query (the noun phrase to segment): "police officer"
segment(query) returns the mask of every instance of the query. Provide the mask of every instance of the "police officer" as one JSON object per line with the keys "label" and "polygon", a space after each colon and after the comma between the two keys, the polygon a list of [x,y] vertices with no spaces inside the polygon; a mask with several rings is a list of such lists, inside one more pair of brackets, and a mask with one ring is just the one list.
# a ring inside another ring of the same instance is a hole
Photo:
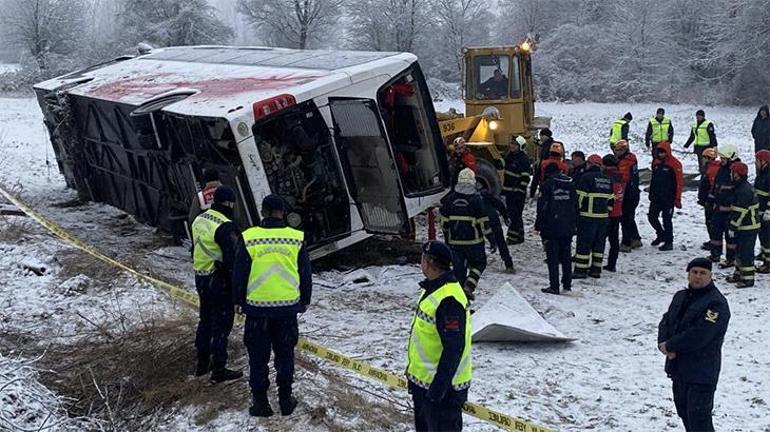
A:
{"label": "police officer", "polygon": [[573,279],[583,279],[588,276],[599,278],[601,274],[610,211],[614,203],[614,198],[611,181],[601,170],[602,160],[601,156],[594,154],[587,159],[588,167],[576,185],[578,209],[577,234],[577,240],[575,258],[575,269],[572,275]]}
{"label": "police officer", "polygon": [[439,216],[444,237],[446,242],[452,250],[454,272],[458,281],[465,291],[469,299],[473,300],[475,297],[473,293],[478,285],[479,280],[487,264],[487,260],[484,246],[485,236],[492,234],[485,206],[481,197],[477,192],[475,175],[471,169],[467,168],[459,172],[458,180],[455,190],[443,198],[439,212]]}
{"label": "police officer", "polygon": [[629,126],[630,120],[631,122],[633,118],[631,112],[626,112],[623,117],[619,119],[614,121],[611,126],[610,131],[609,139],[610,149],[613,149],[617,141],[622,140],[629,140],[628,136]]}
{"label": "police officer", "polygon": [[732,145],[724,145],[718,151],[721,166],[714,179],[713,194],[713,209],[711,229],[711,251],[709,259],[714,262],[719,262],[723,248],[723,239],[726,244],[726,260],[718,266],[721,268],[728,268],[734,266],[735,260],[735,244],[729,229],[729,218],[733,197],[734,186],[731,174],[731,165],[740,161],[737,156],[737,149]]}
{"label": "police officer", "polygon": [[762,265],[757,268],[757,272],[765,274],[770,272],[770,150],[761,150],[756,153],[756,165],[757,175],[755,181],[755,190],[757,194],[759,202],[759,214],[761,218],[761,225],[759,233],[759,237],[761,246],[761,255]]}
{"label": "police officer", "polygon": [[672,380],[674,401],[677,413],[682,420],[687,431],[714,431],[712,420],[713,399],[721,367],[721,348],[730,317],[730,310],[726,299],[713,283],[711,271],[712,264],[708,259],[696,258],[687,265],[689,288],[677,292],[659,325],[658,338],[658,348],[662,354],[666,356],[665,371]]}
{"label": "police officer", "polygon": [[739,288],[750,287],[754,285],[755,270],[754,259],[754,249],[758,232],[761,225],[761,221],[759,213],[759,203],[753,187],[748,181],[748,166],[742,162],[736,162],[731,165],[731,173],[734,186],[729,225],[729,229],[736,245],[736,270],[727,280],[733,283]]}
{"label": "police officer", "polygon": [[510,223],[507,234],[507,241],[511,244],[519,244],[524,242],[524,232],[523,213],[527,190],[530,180],[531,165],[525,152],[523,151],[526,141],[523,136],[519,136],[509,144],[509,150],[504,159],[505,163],[502,190],[505,198]]}
{"label": "police officer", "polygon": [[549,275],[549,287],[540,291],[551,294],[559,294],[559,265],[562,269],[561,284],[563,291],[571,291],[572,274],[571,263],[571,256],[572,238],[575,232],[577,217],[577,195],[574,183],[570,177],[561,172],[556,162],[546,165],[545,172],[546,179],[542,186],[540,195],[538,199],[535,229],[539,231],[544,245]]}
{"label": "police officer", "polygon": [[469,303],[464,291],[451,270],[452,252],[443,242],[431,241],[424,244],[422,248],[421,268],[426,279],[420,282],[421,292],[413,317],[408,344],[408,360],[406,375],[414,406],[415,429],[419,432],[462,431],[462,407],[466,400],[472,377],[471,350],[471,327]]}
{"label": "police officer", "polygon": [[691,144],[695,144],[694,151],[698,157],[700,173],[702,174],[705,167],[702,155],[703,150],[712,147],[717,147],[718,145],[713,122],[705,118],[705,113],[702,109],[696,110],[695,121],[691,125],[691,132],[689,137],[683,147],[688,148]]}
{"label": "police officer", "polygon": [[262,202],[262,220],[260,226],[250,228],[243,232],[243,240],[237,250],[233,276],[235,298],[246,317],[244,333],[244,341],[249,355],[250,381],[253,403],[249,410],[251,416],[268,417],[274,414],[267,397],[267,391],[269,386],[268,365],[272,348],[281,415],[287,416],[293,412],[298,402],[292,394],[292,387],[294,371],[294,348],[298,341],[298,329],[297,314],[305,312],[311,300],[312,282],[312,272],[309,256],[304,246],[304,232],[285,226],[285,205],[283,199],[277,195],[267,195]]}
{"label": "police officer", "polygon": [[195,376],[202,376],[211,371],[210,379],[214,382],[220,382],[240,378],[243,372],[226,369],[228,338],[233,326],[234,314],[231,281],[235,250],[240,234],[237,226],[232,220],[236,196],[234,190],[228,186],[222,184],[214,191],[210,208],[195,218],[192,224],[193,252],[193,266],[195,273],[195,283],[199,298],[199,320],[195,343],[198,358]]}
{"label": "police officer", "polygon": [[648,150],[654,150],[660,142],[666,141],[672,144],[674,135],[674,130],[670,120],[665,114],[664,108],[657,108],[656,115],[650,118],[645,135],[645,145]]}

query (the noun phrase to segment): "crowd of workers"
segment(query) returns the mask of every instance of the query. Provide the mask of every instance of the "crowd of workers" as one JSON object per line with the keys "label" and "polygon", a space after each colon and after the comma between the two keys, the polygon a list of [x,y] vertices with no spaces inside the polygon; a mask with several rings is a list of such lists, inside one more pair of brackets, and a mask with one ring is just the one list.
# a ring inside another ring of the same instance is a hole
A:
{"label": "crowd of workers", "polygon": [[[462,411],[472,377],[470,305],[487,264],[486,242],[501,255],[506,271],[515,272],[508,246],[525,242],[523,213],[527,196],[538,198],[534,228],[541,237],[549,273],[549,286],[541,290],[552,295],[571,290],[573,279],[600,278],[603,271],[616,272],[619,252],[628,253],[643,246],[635,218],[641,195],[637,158],[629,147],[628,124],[633,118],[629,112],[612,124],[609,138],[611,152],[603,156],[574,151],[566,161],[564,145],[546,128],[539,133],[540,158],[533,168],[523,148],[527,142],[522,136],[512,140],[503,161],[502,199],[478,187],[475,159],[460,138],[453,143],[452,190],[444,198],[438,214],[445,242],[433,240],[422,245],[422,291],[414,311],[408,340],[406,377],[413,404],[417,431],[461,431]],[[213,383],[241,378],[244,373],[226,368],[228,339],[236,313],[245,314],[244,342],[249,356],[249,383],[252,395],[251,415],[261,417],[274,415],[268,398],[270,357],[273,352],[281,415],[291,415],[299,402],[293,395],[294,349],[299,336],[297,315],[306,311],[311,301],[312,273],[303,233],[285,224],[285,200],[272,194],[262,200],[260,225],[241,231],[234,222],[235,190],[221,183],[214,171],[205,171],[203,188],[193,200],[190,213],[196,290],[200,298],[200,313],[195,345],[198,355],[195,376],[208,375]],[[677,293],[659,325],[658,348],[666,358],[666,371],[672,379],[675,406],[687,430],[712,430],[711,411],[720,367],[721,347],[730,316],[728,304],[711,279],[712,262],[736,270],[728,280],[740,288],[753,286],[755,271],[770,274],[770,150],[761,148],[755,153],[757,174],[754,186],[747,181],[748,169],[732,145],[717,146],[714,126],[699,109],[685,148],[694,143],[702,175],[698,194],[710,240],[702,245],[710,254],[687,264],[688,288]],[[682,207],[683,167],[672,153],[673,127],[662,108],[649,121],[645,142],[652,155],[648,219],[657,236],[651,243],[662,251],[673,250],[673,209]],[[764,106],[752,131],[760,133],[757,144],[770,145],[770,119]],[[761,242],[760,267],[755,267],[754,246],[758,234]],[[607,241],[610,247],[606,263],[604,254]],[[509,229],[504,236],[501,217]],[[577,237],[573,256],[572,237]]]}

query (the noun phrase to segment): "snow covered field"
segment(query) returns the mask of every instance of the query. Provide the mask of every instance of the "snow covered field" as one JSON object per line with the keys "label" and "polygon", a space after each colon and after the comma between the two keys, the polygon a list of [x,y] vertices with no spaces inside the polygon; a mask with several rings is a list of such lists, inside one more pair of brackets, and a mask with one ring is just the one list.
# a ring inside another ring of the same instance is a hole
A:
{"label": "snow covered field", "polygon": [[17,71],[20,67],[20,65],[16,64],[0,63],[0,74]]}
{"label": "snow covered field", "polygon": [[[605,273],[600,280],[577,281],[572,295],[555,297],[539,292],[548,282],[539,239],[530,234],[524,244],[511,249],[519,273],[504,275],[499,257],[493,256],[480,284],[477,302],[481,304],[508,281],[554,326],[579,341],[568,344],[475,344],[474,349],[474,381],[469,398],[488,407],[561,430],[637,431],[642,430],[682,430],[671,399],[670,384],[663,371],[663,357],[656,349],[657,324],[675,291],[686,286],[684,267],[690,258],[704,254],[697,247],[707,238],[693,191],[685,192],[684,208],[675,215],[675,250],[664,254],[649,246],[620,257],[617,274]],[[27,332],[42,342],[61,343],[87,325],[77,314],[99,320],[118,303],[129,325],[140,317],[129,311],[142,311],[142,316],[178,313],[177,308],[151,288],[119,274],[107,285],[73,273],[61,262],[71,248],[45,234],[44,230],[16,217],[1,217],[0,228],[0,339],[6,333]],[[109,254],[193,286],[184,248],[166,246],[153,231],[114,209],[98,204],[71,207],[61,204],[76,198],[59,175],[35,99],[0,98],[0,181],[21,191],[22,196],[56,221]],[[358,285],[340,271],[316,273],[313,304],[301,320],[301,331],[310,338],[346,354],[394,371],[403,371],[407,334],[420,273],[417,265],[365,267],[374,282]],[[409,430],[411,426],[401,404],[392,416],[385,407],[390,399],[405,404],[407,394],[389,390],[342,372],[343,385],[312,367],[298,368],[297,391],[302,398],[299,411],[292,419],[273,418],[264,423],[247,417],[246,381],[240,381],[242,399],[220,409],[204,423],[192,420],[208,407],[187,404],[160,416],[152,428],[184,430],[241,430],[246,427],[267,430]],[[722,374],[715,402],[716,430],[770,431],[770,366],[765,319],[770,311],[770,277],[759,275],[755,289],[738,290],[722,281],[728,272],[717,270],[717,283],[729,300],[733,315],[725,341]],[[541,104],[537,115],[552,115],[554,136],[565,143],[567,150],[606,153],[608,124],[629,110],[635,115],[631,127],[632,145],[645,167],[650,160],[641,149],[646,119],[655,112],[656,104]],[[750,127],[757,110],[727,107],[704,107],[707,117],[714,121],[720,143],[735,143],[752,168]],[[695,106],[666,106],[676,131],[675,147],[682,148]],[[637,219],[646,245],[654,236],[645,218],[647,204],[644,195]],[[345,409],[337,394],[359,395],[357,410]],[[468,431],[496,430],[472,417],[465,418]],[[8,224],[25,225],[18,239],[9,234]],[[687,173],[695,170],[693,156],[681,156]],[[3,342],[0,353],[6,357],[19,354]],[[531,202],[525,213],[530,228],[534,209]],[[235,329],[232,345],[240,345],[241,333]],[[441,102],[439,111],[462,103]],[[237,367],[244,367],[244,357],[233,359]],[[371,395],[343,384],[348,383],[376,394]],[[46,268],[40,276],[30,269]],[[333,425],[323,419],[337,419]]]}

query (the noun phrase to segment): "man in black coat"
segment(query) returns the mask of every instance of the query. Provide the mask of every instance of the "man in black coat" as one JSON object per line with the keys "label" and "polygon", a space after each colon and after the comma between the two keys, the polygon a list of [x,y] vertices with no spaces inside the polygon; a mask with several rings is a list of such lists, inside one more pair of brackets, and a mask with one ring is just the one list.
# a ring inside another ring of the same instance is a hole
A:
{"label": "man in black coat", "polygon": [[712,420],[713,399],[721,367],[721,348],[730,318],[730,310],[726,299],[713,283],[711,275],[712,262],[704,258],[696,258],[687,265],[689,288],[677,292],[659,325],[658,339],[658,348],[662,354],[666,356],[665,370],[673,383],[673,395],[677,413],[682,420],[687,431],[714,431]]}
{"label": "man in black coat", "polygon": [[571,246],[577,220],[577,195],[575,187],[571,178],[560,172],[558,166],[554,163],[546,166],[545,171],[546,179],[541,188],[541,194],[538,200],[535,227],[540,234],[544,244],[549,274],[549,287],[540,291],[551,294],[559,294],[559,265],[562,270],[561,284],[564,291],[571,291],[572,274],[571,267]]}
{"label": "man in black coat", "polygon": [[770,112],[767,105],[765,105],[760,108],[752,126],[751,132],[755,145],[755,153],[761,150],[770,150]]}
{"label": "man in black coat", "polygon": [[527,189],[530,181],[531,165],[527,155],[523,150],[526,140],[519,135],[509,143],[509,149],[504,158],[504,171],[502,189],[502,194],[505,198],[505,204],[507,208],[507,218],[509,222],[507,240],[511,244],[518,244],[523,243],[525,234],[524,229],[523,214]]}

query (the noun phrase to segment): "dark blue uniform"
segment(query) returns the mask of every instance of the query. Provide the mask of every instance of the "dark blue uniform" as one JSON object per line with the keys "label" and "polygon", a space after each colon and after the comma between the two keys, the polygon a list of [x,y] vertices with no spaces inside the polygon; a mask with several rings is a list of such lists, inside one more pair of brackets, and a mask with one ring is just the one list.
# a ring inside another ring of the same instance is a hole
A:
{"label": "dark blue uniform", "polygon": [[454,191],[443,198],[440,210],[440,221],[446,244],[452,249],[453,257],[453,268],[458,281],[465,291],[471,293],[476,289],[481,275],[486,267],[487,263],[484,247],[485,236],[491,234],[486,207],[481,196],[477,193],[471,194],[464,194]]}
{"label": "dark blue uniform", "polygon": [[572,278],[583,278],[587,275],[594,277],[600,277],[601,273],[609,218],[609,212],[614,202],[614,198],[611,181],[606,175],[601,172],[599,166],[594,165],[588,167],[576,186],[578,203],[577,238],[575,261],[575,270]]}
{"label": "dark blue uniform", "polygon": [[[758,196],[759,208],[758,217],[762,218],[762,216],[770,207],[770,164],[757,171],[755,182],[755,189]],[[759,268],[758,272],[763,273],[770,273],[770,221],[766,221],[762,220],[759,234],[759,238],[761,246],[761,254],[763,265]]]}
{"label": "dark blue uniform", "polygon": [[[676,173],[673,167],[665,163],[658,163],[653,165],[652,174],[649,192],[650,206],[648,212],[648,220],[650,224],[656,232],[656,240],[665,244],[669,245],[673,243],[673,217],[676,198],[677,186]],[[662,216],[662,226],[660,219]]]}
{"label": "dark blue uniform", "polygon": [[492,234],[487,236],[487,241],[498,250],[506,268],[513,269],[513,264],[511,255],[503,233],[502,226],[499,215],[506,215],[507,210],[505,205],[502,201],[487,190],[482,190],[480,193],[485,204],[490,227]]}
{"label": "dark blue uniform", "polygon": [[658,343],[666,342],[667,351],[676,354],[675,358],[666,360],[665,371],[673,381],[673,392],[677,413],[682,419],[687,431],[714,431],[711,416],[714,392],[717,384],[721,366],[721,348],[730,317],[730,310],[726,299],[712,282],[709,286],[697,290],[689,288],[677,292],[659,324]]}
{"label": "dark blue uniform", "polygon": [[746,179],[743,178],[734,183],[732,209],[730,216],[729,229],[733,232],[736,248],[736,271],[731,281],[740,283],[740,287],[748,287],[753,286],[755,277],[754,250],[759,229],[761,225],[758,213],[759,206],[758,199],[753,187]]}
{"label": "dark blue uniform", "polygon": [[723,245],[723,237],[726,243],[726,254],[727,264],[731,266],[734,261],[736,248],[734,239],[729,235],[729,216],[732,204],[734,186],[731,179],[730,164],[722,166],[717,173],[714,182],[714,212],[712,217],[711,232],[711,244],[712,242],[711,257],[712,261],[718,261],[722,253]]}
{"label": "dark blue uniform", "polygon": [[572,278],[571,263],[571,255],[572,237],[575,233],[577,217],[577,195],[575,187],[571,178],[561,173],[557,173],[546,179],[541,188],[541,192],[537,205],[537,213],[535,225],[536,230],[539,231],[544,243],[549,274],[550,290],[559,292],[559,265],[561,265],[562,272],[561,283],[564,290],[570,290]]}
{"label": "dark blue uniform", "polygon": [[523,243],[525,234],[524,230],[523,215],[524,206],[526,199],[526,193],[530,180],[531,166],[527,155],[522,150],[515,153],[509,151],[505,156],[505,161],[502,191],[505,198],[510,222],[507,234],[507,241],[513,244]]}

